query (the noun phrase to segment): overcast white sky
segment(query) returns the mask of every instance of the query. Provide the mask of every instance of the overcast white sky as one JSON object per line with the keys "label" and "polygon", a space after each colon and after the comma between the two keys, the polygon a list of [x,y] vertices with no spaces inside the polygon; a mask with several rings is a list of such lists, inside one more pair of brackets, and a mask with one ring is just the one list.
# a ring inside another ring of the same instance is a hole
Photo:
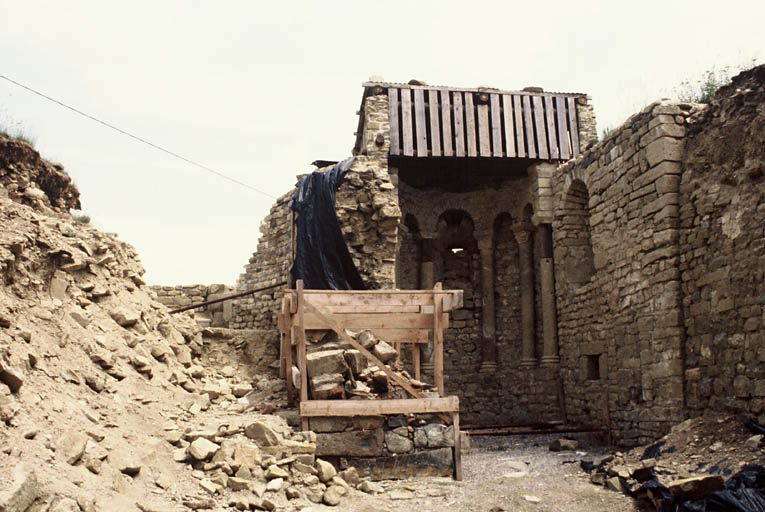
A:
{"label": "overcast white sky", "polygon": [[[314,159],[341,159],[350,155],[363,82],[374,74],[400,83],[416,77],[431,84],[473,87],[485,85],[514,90],[533,85],[554,91],[585,92],[592,96],[600,129],[617,126],[650,101],[670,95],[679,81],[698,78],[705,69],[763,59],[765,2],[653,1],[607,2],[588,1],[500,2],[404,1],[367,2],[145,1],[70,1],[0,0],[0,73],[149,140],[277,196],[287,191]],[[82,193],[83,209],[100,229],[116,233],[139,250],[150,284],[234,283],[257,244],[260,222],[274,201],[133,141],[0,79],[0,121],[23,126],[45,158],[63,163]]]}

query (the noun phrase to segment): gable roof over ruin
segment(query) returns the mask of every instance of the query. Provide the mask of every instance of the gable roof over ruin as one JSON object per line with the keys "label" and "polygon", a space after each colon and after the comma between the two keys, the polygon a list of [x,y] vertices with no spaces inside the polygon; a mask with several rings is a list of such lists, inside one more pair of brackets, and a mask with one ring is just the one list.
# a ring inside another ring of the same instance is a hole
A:
{"label": "gable roof over ruin", "polygon": [[361,104],[359,125],[354,153],[358,153],[362,145],[361,139],[364,131],[364,100],[371,95],[385,94],[389,97],[390,135],[390,157],[443,157],[524,158],[542,160],[567,160],[579,154],[579,131],[576,105],[588,102],[586,94],[533,91],[505,91],[489,88],[460,88],[380,82],[363,83],[364,91]]}

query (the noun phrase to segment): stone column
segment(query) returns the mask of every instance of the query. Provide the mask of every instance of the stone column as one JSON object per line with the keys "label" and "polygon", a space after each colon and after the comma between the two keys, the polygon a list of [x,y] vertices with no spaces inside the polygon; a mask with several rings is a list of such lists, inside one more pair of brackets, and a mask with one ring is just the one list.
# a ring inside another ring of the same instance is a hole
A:
{"label": "stone column", "polygon": [[[419,287],[424,290],[432,290],[435,284],[434,248],[433,239],[421,239],[421,246],[420,280]],[[421,356],[421,371],[425,374],[433,375],[434,366],[433,357],[434,351],[432,334],[426,344],[417,344],[419,348]]]}
{"label": "stone column", "polygon": [[487,235],[478,240],[478,247],[480,252],[482,287],[482,361],[480,369],[480,373],[492,373],[496,371],[496,334],[494,288],[493,241],[491,236]]}
{"label": "stone column", "polygon": [[550,224],[541,224],[538,232],[541,237],[540,273],[543,325],[543,356],[541,360],[541,366],[557,366],[560,361],[558,353],[556,302],[554,284],[554,273],[552,247],[552,228]]}
{"label": "stone column", "polygon": [[521,367],[528,368],[535,366],[537,362],[535,352],[534,288],[534,272],[531,239],[532,225],[525,223],[518,223],[512,226],[519,250],[520,281],[521,297],[522,352]]}

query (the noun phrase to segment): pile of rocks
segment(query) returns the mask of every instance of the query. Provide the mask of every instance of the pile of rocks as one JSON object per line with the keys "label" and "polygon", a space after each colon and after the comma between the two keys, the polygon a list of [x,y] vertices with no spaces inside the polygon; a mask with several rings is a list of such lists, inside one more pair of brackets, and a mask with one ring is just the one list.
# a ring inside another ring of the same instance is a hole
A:
{"label": "pile of rocks", "polygon": [[189,464],[193,470],[191,475],[199,480],[199,488],[210,496],[240,510],[254,509],[269,510],[290,506],[300,508],[315,503],[336,506],[354,487],[374,489],[368,485],[363,485],[355,468],[349,468],[339,474],[331,463],[315,457],[316,447],[316,436],[312,431],[293,433],[282,419],[275,416],[260,416],[257,420],[244,426],[220,425],[218,429],[189,430],[185,432],[169,430],[167,440],[176,446],[174,457],[176,461]]}
{"label": "pile of rocks", "polygon": [[[374,365],[370,365],[366,357],[347,343],[334,341],[326,341],[308,346],[306,361],[310,392],[312,399],[342,399],[346,398],[371,399],[390,397],[390,393],[398,393],[389,386],[389,377],[383,370]],[[350,333],[363,347],[371,352],[384,364],[392,363],[398,356],[396,349],[386,342],[377,338],[368,329],[357,333]],[[411,382],[414,387],[419,388],[427,387],[425,383],[414,380],[404,371],[399,371],[401,375]]]}

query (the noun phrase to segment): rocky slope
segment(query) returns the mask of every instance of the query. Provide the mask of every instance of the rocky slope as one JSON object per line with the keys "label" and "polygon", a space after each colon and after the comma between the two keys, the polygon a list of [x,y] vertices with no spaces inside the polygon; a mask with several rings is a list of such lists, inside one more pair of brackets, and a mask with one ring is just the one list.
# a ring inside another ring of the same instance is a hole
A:
{"label": "rocky slope", "polygon": [[[314,458],[315,445],[312,433],[294,433],[282,418],[267,413],[280,404],[283,383],[230,366],[231,359],[219,354],[236,352],[247,332],[231,336],[212,331],[207,339],[189,316],[170,316],[141,278],[144,272],[134,248],[112,236],[73,221],[68,208],[79,208],[79,194],[61,168],[43,161],[32,148],[20,142],[0,139],[0,428],[0,511],[97,511],[294,508],[320,502],[335,504],[352,489],[330,466]],[[211,349],[211,339],[227,346]],[[251,344],[257,344],[257,333],[251,333]],[[248,350],[259,357],[264,351]]]}

